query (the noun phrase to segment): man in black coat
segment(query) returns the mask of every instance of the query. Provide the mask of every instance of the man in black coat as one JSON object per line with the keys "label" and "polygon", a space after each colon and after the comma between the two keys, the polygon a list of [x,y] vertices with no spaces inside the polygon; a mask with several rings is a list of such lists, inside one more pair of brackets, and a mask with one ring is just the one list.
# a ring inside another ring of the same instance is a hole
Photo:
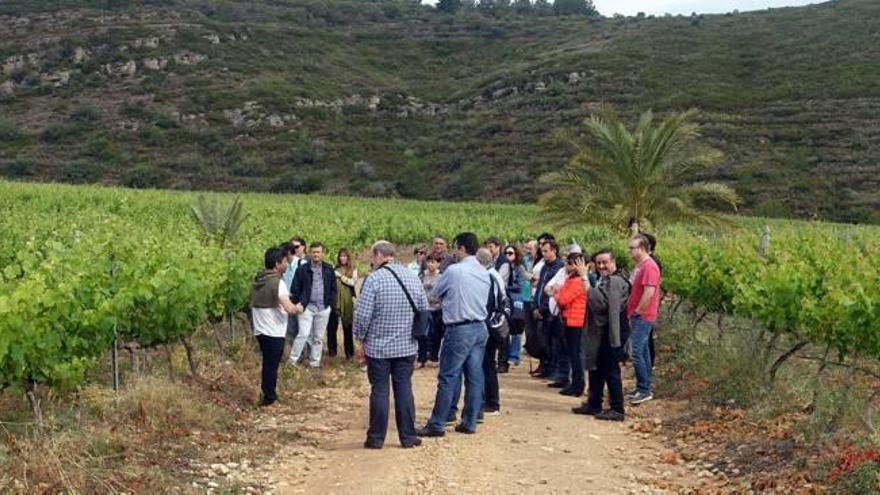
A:
{"label": "man in black coat", "polygon": [[298,362],[306,343],[310,344],[309,364],[312,369],[319,369],[323,345],[330,313],[336,299],[336,287],[334,271],[331,265],[323,261],[324,253],[324,246],[317,241],[309,246],[309,263],[301,265],[295,272],[290,293],[290,299],[295,304],[299,304],[305,309],[298,317],[298,324],[299,330],[291,351],[290,360],[294,365]]}

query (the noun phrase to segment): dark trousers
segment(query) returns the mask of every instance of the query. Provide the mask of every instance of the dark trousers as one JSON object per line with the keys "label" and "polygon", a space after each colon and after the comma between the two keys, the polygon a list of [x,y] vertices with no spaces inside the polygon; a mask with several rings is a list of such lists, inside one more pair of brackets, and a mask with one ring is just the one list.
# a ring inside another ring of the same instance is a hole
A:
{"label": "dark trousers", "polygon": [[264,403],[272,403],[277,400],[276,389],[279,365],[283,354],[285,343],[285,337],[274,337],[258,334],[257,339],[262,355],[261,389]]}
{"label": "dark trousers", "polygon": [[565,329],[560,317],[551,315],[544,326],[549,330],[550,355],[551,379],[566,384],[570,384],[570,370],[567,346],[565,335]]}
{"label": "dark trousers", "polygon": [[486,348],[482,364],[484,380],[483,409],[490,410],[496,410],[500,409],[500,403],[498,379],[496,363],[496,354],[500,346],[499,341],[494,338],[490,331],[490,336],[486,344]]}
{"label": "dark trousers", "polygon": [[383,445],[386,436],[389,412],[389,381],[394,393],[395,411],[395,419],[398,431],[399,440],[402,445],[410,445],[416,441],[415,424],[415,408],[411,382],[414,366],[414,356],[408,356],[397,358],[385,359],[367,358],[367,373],[371,388],[369,415],[369,427],[367,433],[367,441],[376,445]]}
{"label": "dark trousers", "polygon": [[431,362],[439,362],[439,355],[442,341],[445,331],[445,326],[442,319],[442,311],[438,310],[431,311],[432,323],[429,336],[430,340],[429,351],[429,358]]}
{"label": "dark trousers", "polygon": [[577,328],[565,327],[565,337],[567,356],[571,370],[571,382],[569,386],[570,389],[582,394],[585,386],[582,340],[583,331],[582,328]]}
{"label": "dark trousers", "polygon": [[[338,347],[337,342],[337,333],[340,321],[338,313],[334,307],[330,312],[327,330],[327,334],[326,338],[329,356],[336,356]],[[354,355],[354,341],[351,321],[342,321],[343,333],[343,340],[344,350],[346,358],[351,359]]]}
{"label": "dark trousers", "polygon": [[510,335],[509,333],[505,338],[500,341],[498,345],[497,358],[497,367],[507,367],[508,365],[509,354],[510,344]]}
{"label": "dark trousers", "polygon": [[620,365],[621,349],[614,349],[609,346],[606,335],[600,347],[597,358],[597,369],[589,371],[589,389],[588,406],[597,409],[602,409],[604,389],[607,385],[610,401],[610,409],[624,414],[624,404],[622,380]]}

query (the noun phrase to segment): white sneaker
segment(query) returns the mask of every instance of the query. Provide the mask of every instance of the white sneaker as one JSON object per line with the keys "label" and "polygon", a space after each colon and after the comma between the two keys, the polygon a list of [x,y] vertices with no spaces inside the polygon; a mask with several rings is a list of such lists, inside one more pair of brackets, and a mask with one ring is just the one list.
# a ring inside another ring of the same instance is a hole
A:
{"label": "white sneaker", "polygon": [[640,404],[649,401],[653,399],[653,395],[649,392],[645,393],[639,393],[629,399],[630,403],[634,405]]}

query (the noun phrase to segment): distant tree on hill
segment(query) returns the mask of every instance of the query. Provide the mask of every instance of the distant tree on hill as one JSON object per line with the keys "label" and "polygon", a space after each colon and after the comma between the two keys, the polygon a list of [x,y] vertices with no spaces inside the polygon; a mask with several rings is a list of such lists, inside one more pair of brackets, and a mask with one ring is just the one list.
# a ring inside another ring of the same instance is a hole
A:
{"label": "distant tree on hill", "polygon": [[530,0],[514,0],[512,6],[515,13],[519,15],[525,15],[532,14],[534,9]]}
{"label": "distant tree on hill", "polygon": [[551,4],[548,0],[535,0],[533,6],[533,10],[536,15],[543,16],[551,14],[553,12],[553,8]]}
{"label": "distant tree on hill", "polygon": [[436,5],[436,8],[438,11],[450,14],[454,14],[461,9],[462,5],[462,0],[439,0]]}
{"label": "distant tree on hill", "polygon": [[592,0],[556,0],[553,4],[553,10],[556,15],[574,15],[599,16],[598,12],[593,4]]}

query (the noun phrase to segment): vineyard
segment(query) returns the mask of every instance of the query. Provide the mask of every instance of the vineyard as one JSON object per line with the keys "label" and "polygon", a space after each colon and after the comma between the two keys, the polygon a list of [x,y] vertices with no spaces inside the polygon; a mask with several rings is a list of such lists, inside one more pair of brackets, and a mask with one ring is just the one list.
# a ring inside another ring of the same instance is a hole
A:
{"label": "vineyard", "polygon": [[[361,250],[379,238],[405,245],[424,242],[437,233],[451,236],[464,229],[517,241],[550,229],[536,223],[536,212],[528,206],[470,203],[461,204],[335,197],[250,194],[242,196],[246,218],[236,245],[220,246],[207,240],[190,213],[198,193],[135,191],[89,187],[0,183],[0,387],[32,394],[40,385],[60,390],[74,389],[116,342],[137,342],[142,348],[183,344],[202,323],[222,321],[245,308],[251,275],[260,268],[263,249],[296,235],[326,243],[331,255],[342,246]],[[771,342],[792,342],[794,351],[810,342],[844,355],[880,356],[880,228],[772,221],[762,239],[763,219],[742,219],[738,228],[720,234],[678,225],[659,233],[659,254],[666,266],[665,290],[688,303],[696,315],[707,312],[746,317],[762,327]],[[561,240],[576,240],[590,251],[609,244],[619,250],[625,241],[620,235],[597,227],[556,233]],[[207,200],[231,204],[233,197],[207,193]],[[782,355],[772,370],[774,374],[786,356]]]}

